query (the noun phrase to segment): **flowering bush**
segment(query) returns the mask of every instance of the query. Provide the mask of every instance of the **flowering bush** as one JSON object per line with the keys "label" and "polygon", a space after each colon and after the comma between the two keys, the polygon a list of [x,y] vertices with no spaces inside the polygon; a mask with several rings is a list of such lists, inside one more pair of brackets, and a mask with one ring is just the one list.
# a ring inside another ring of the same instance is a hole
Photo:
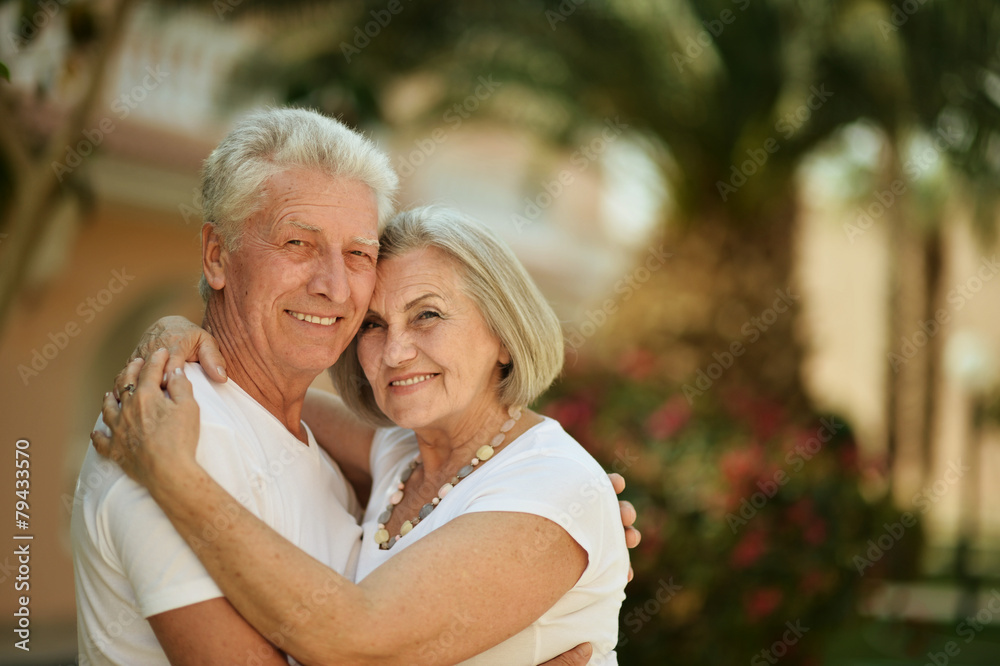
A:
{"label": "flowering bush", "polygon": [[698,397],[692,405],[677,387],[663,386],[632,353],[623,368],[572,370],[547,396],[543,411],[557,420],[609,469],[624,474],[629,485],[624,496],[636,505],[644,541],[631,555],[636,574],[622,609],[618,653],[623,664],[803,664],[818,663],[829,635],[852,619],[865,589],[890,570],[905,577],[913,568],[921,540],[919,525],[908,529],[889,550],[872,552],[870,543],[899,519],[886,494],[877,465],[861,462],[849,426],[837,416],[787,415],[779,404],[748,393]]}

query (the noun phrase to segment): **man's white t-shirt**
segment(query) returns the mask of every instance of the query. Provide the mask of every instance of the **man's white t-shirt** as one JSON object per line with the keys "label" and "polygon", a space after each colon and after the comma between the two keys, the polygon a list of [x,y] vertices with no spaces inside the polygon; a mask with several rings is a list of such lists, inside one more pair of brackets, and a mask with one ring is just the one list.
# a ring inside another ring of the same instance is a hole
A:
{"label": "man's white t-shirt", "polygon": [[[99,456],[90,446],[77,483],[71,527],[74,556],[80,664],[152,665],[169,663],[146,618],[224,595],[145,489],[127,477],[118,466]],[[242,505],[307,553],[348,577],[353,577],[359,549],[361,507],[338,467],[317,445],[312,433],[308,431],[308,446],[292,435],[281,422],[232,381],[217,385],[207,378],[199,365],[190,363],[184,368],[200,408],[201,428],[196,457],[199,463]],[[226,507],[219,507],[217,526],[207,525],[202,537],[207,541],[228,520]]]}
{"label": "man's white t-shirt", "polygon": [[[363,525],[364,532],[357,572],[358,582],[391,557],[454,518],[472,512],[520,512],[542,516],[560,525],[588,553],[588,564],[578,583],[528,628],[463,664],[514,666],[540,664],[586,641],[594,647],[593,664],[617,664],[615,649],[619,628],[618,617],[624,594],[629,563],[617,499],[605,471],[555,420],[547,418],[512,441],[455,487],[426,518],[389,550],[380,550],[373,539],[379,517],[398,484],[400,475],[419,450],[414,433],[399,427],[376,430],[371,453],[373,489]],[[477,631],[475,626],[462,626],[460,618],[453,629],[459,641],[462,633]],[[447,646],[442,642],[442,656],[447,658]]]}

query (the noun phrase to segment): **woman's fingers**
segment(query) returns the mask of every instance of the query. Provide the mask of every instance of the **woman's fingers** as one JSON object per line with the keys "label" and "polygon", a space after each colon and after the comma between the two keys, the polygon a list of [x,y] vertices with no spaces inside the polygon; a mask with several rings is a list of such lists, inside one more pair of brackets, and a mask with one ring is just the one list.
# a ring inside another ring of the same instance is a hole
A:
{"label": "woman's fingers", "polygon": [[141,358],[133,358],[118,375],[115,379],[113,394],[116,399],[120,400],[127,387],[131,386],[133,391],[137,382],[138,374],[145,361]]}
{"label": "woman's fingers", "polygon": [[168,374],[167,389],[170,398],[178,405],[189,402],[198,406],[193,396],[193,387],[190,381],[186,377],[181,368],[178,368]]}
{"label": "woman's fingers", "polygon": [[96,451],[103,457],[109,457],[109,451],[111,447],[111,439],[105,434],[96,430],[92,432],[90,437]]}
{"label": "woman's fingers", "polygon": [[629,549],[634,548],[641,542],[641,532],[632,527],[625,527],[625,536],[626,544]]}
{"label": "woman's fingers", "polygon": [[616,473],[610,473],[609,476],[616,494],[620,494],[625,488],[626,483],[624,478],[620,474]]}
{"label": "woman's fingers", "polygon": [[160,348],[154,352],[142,366],[139,372],[136,382],[137,388],[146,391],[159,390],[162,384],[163,377],[166,364],[169,358],[169,354],[165,348]]}
{"label": "woman's fingers", "polygon": [[118,401],[111,392],[105,394],[102,404],[102,418],[106,426],[117,423],[120,417],[121,409]]}

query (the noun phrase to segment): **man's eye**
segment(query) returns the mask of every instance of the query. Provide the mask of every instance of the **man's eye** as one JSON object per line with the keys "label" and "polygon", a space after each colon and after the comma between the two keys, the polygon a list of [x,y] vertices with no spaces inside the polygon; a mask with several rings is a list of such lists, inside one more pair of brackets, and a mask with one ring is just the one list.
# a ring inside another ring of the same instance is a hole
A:
{"label": "man's eye", "polygon": [[296,246],[300,246],[304,245],[305,242],[301,240],[295,239],[288,241],[287,244]]}
{"label": "man's eye", "polygon": [[366,321],[361,324],[360,331],[367,331],[372,330],[380,326],[378,322],[372,321]]}

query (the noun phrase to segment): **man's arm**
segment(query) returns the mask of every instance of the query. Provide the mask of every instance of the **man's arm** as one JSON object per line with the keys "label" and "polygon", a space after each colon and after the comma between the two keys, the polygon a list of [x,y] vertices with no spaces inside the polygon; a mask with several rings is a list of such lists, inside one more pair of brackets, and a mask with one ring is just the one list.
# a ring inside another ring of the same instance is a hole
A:
{"label": "man's arm", "polygon": [[272,666],[288,666],[284,655],[248,624],[225,598],[217,598],[154,615],[147,619],[172,666],[207,666],[222,665],[245,666],[250,663]]}

